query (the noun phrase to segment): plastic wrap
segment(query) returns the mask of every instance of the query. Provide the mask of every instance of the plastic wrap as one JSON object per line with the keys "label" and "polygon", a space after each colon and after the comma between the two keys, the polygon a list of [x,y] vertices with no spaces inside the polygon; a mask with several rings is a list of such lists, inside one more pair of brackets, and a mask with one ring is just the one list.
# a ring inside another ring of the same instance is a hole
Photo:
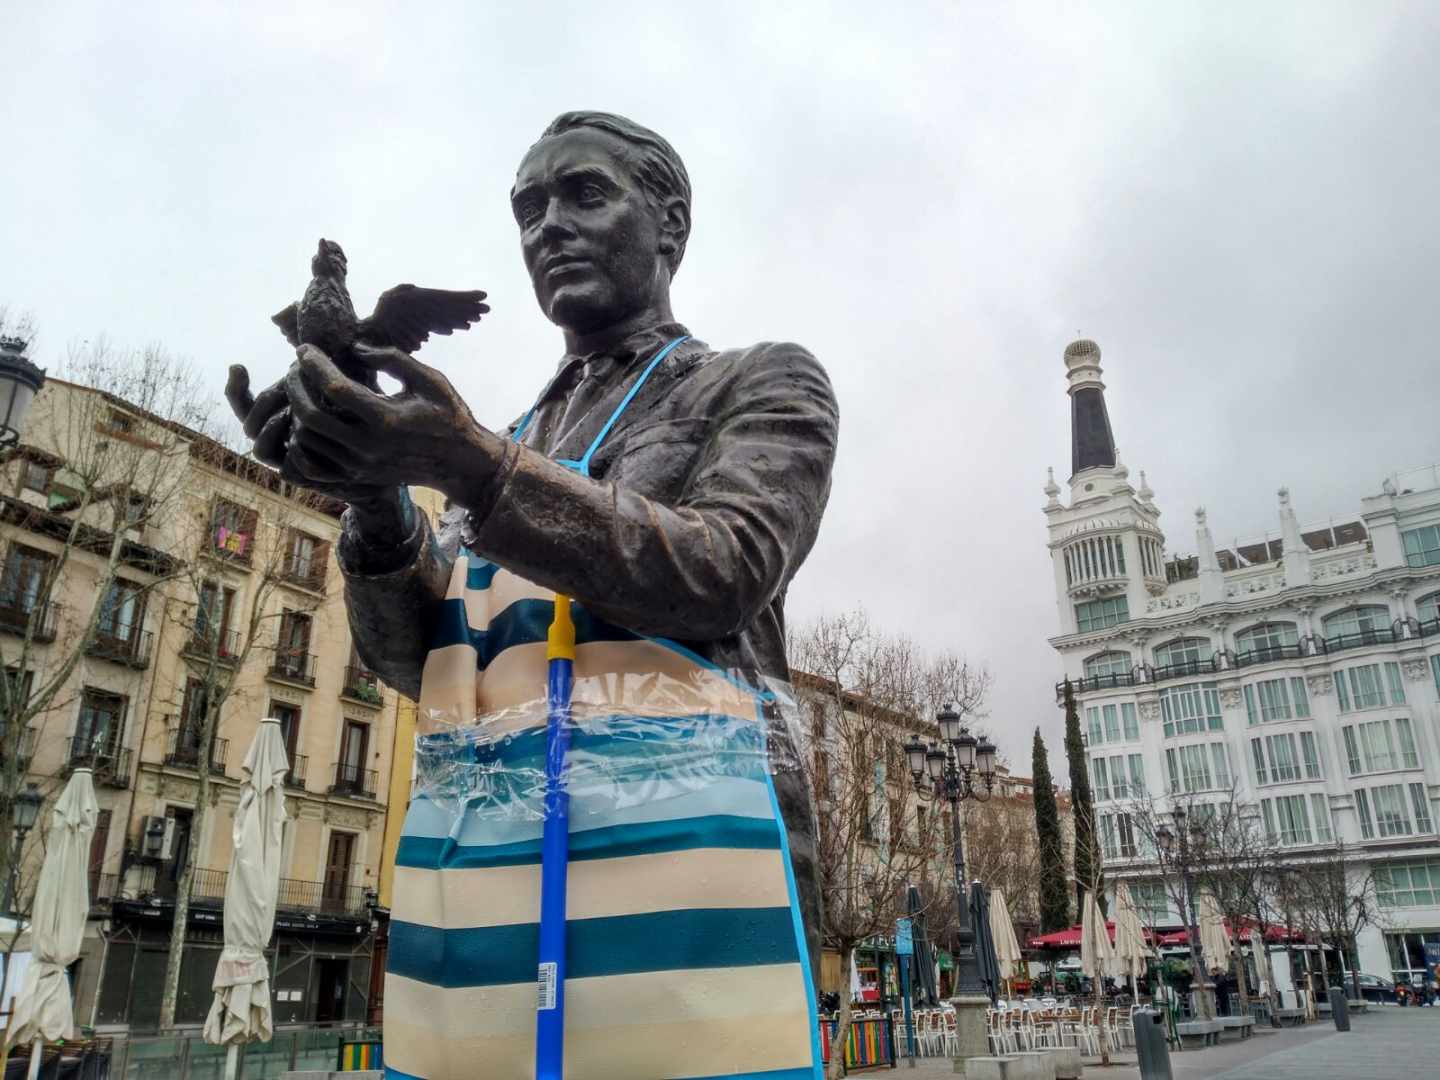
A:
{"label": "plastic wrap", "polygon": [[[759,687],[741,676],[707,671],[703,680],[681,680],[664,675],[576,678],[569,717],[569,746],[561,781],[571,800],[570,812],[574,825],[583,828],[583,816],[648,805],[701,790],[723,779],[756,779],[800,767],[798,713],[788,684],[770,679]],[[455,723],[453,714],[425,713],[417,741],[415,793],[471,828],[480,820],[543,821],[546,786],[545,755],[548,704],[542,696],[475,716],[470,723]]]}

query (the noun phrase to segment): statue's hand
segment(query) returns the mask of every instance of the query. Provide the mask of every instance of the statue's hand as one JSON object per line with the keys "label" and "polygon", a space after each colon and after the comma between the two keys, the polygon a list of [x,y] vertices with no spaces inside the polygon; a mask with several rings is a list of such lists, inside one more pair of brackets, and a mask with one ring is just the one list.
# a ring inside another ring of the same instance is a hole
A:
{"label": "statue's hand", "polygon": [[376,487],[423,485],[454,495],[465,487],[461,480],[484,482],[487,468],[497,468],[505,450],[503,441],[480,426],[444,375],[396,348],[378,349],[356,344],[353,351],[356,359],[401,381],[402,391],[393,395],[380,394],[343,373],[320,349],[303,344],[284,385],[294,419],[287,445],[287,460],[302,476],[324,483],[352,483],[360,479]]}
{"label": "statue's hand", "polygon": [[251,393],[249,371],[242,365],[231,365],[225,391],[226,399],[252,445],[255,458],[265,464],[277,469],[291,481],[351,504],[380,500],[389,493],[383,486],[355,482],[346,475],[337,480],[308,475],[288,451],[293,441],[295,429],[294,418],[286,388],[288,375],[255,395]]}

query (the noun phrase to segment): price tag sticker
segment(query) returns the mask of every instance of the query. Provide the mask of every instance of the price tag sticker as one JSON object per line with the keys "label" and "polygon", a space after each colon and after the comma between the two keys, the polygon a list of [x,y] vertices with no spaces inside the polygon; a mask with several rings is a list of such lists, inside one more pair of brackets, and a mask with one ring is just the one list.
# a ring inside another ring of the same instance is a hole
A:
{"label": "price tag sticker", "polygon": [[538,1011],[555,1010],[557,1001],[557,964],[553,962],[540,963],[538,970]]}

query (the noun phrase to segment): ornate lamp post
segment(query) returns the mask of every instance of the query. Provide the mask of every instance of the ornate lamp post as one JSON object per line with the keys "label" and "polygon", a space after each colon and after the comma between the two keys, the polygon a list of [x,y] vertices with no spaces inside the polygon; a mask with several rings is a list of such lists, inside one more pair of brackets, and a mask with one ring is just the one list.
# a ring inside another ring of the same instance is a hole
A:
{"label": "ornate lamp post", "polygon": [[956,995],[984,995],[986,991],[981,981],[967,894],[959,806],[963,800],[986,801],[990,796],[995,778],[996,750],[994,745],[971,734],[961,722],[961,716],[948,704],[936,716],[941,738],[939,743],[924,744],[917,737],[905,745],[909,766],[918,787],[926,777],[950,803],[954,845],[954,870],[958,909],[957,955],[955,959]]}
{"label": "ornate lamp post", "polygon": [[18,875],[26,835],[36,824],[43,801],[43,797],[35,784],[28,784],[25,790],[14,797],[12,804],[12,825],[15,839],[11,855],[8,879],[6,883],[6,895],[5,910],[10,912],[17,898]]}
{"label": "ornate lamp post", "polygon": [[[1208,980],[1203,968],[1198,945],[1198,920],[1191,860],[1191,848],[1186,827],[1187,814],[1183,807],[1177,805],[1171,812],[1174,829],[1162,823],[1154,832],[1163,861],[1178,869],[1182,879],[1183,918],[1187,925],[1187,942],[1190,955],[1192,975],[1199,990],[1197,1002],[1205,1012],[1209,1012],[1207,993]],[[1202,830],[1198,823],[1192,823],[1191,828],[1198,836]]]}
{"label": "ornate lamp post", "polygon": [[43,384],[45,373],[24,355],[27,345],[25,339],[13,337],[0,337],[0,448],[15,446],[19,441],[22,425],[35,395]]}

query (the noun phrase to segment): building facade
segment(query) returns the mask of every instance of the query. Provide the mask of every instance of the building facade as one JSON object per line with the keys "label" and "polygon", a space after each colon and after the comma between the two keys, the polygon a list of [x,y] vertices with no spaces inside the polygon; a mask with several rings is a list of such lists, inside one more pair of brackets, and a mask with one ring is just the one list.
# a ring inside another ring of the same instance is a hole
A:
{"label": "building facade", "polygon": [[1064,356],[1072,413],[1072,466],[1066,502],[1052,474],[1043,491],[1060,630],[1051,641],[1074,688],[1085,730],[1100,834],[1110,876],[1125,878],[1155,922],[1181,922],[1168,903],[1134,816],[1140,803],[1166,814],[1175,802],[1232,799],[1247,806],[1279,851],[1298,860],[1323,858],[1340,842],[1374,877],[1380,920],[1359,935],[1361,971],[1406,979],[1421,968],[1424,942],[1440,942],[1440,845],[1435,830],[1440,777],[1440,470],[1429,468],[1393,477],[1337,523],[1303,526],[1285,488],[1279,488],[1276,529],[1255,541],[1217,548],[1203,507],[1178,543],[1195,553],[1177,556],[1143,471],[1137,488],[1116,451],[1105,402],[1098,346],[1082,339],[1067,346]]}
{"label": "building facade", "polygon": [[[101,815],[91,850],[92,918],[75,978],[77,1021],[103,1031],[155,1029],[179,881],[188,864],[194,871],[176,1021],[181,1026],[203,1023],[222,938],[224,891],[243,761],[262,717],[280,719],[289,763],[282,877],[271,964],[277,1024],[366,1020],[379,987],[374,944],[386,913],[378,895],[398,700],[354,655],[334,550],[342,507],[281,483],[276,474],[165,416],[93,389],[51,379],[34,402],[21,445],[6,453],[0,471],[0,656],[29,689],[59,678],[58,690],[22,734],[21,781],[52,797],[77,765],[92,767]],[[97,488],[97,463],[128,455],[134,464],[125,477]],[[206,701],[223,696],[213,737],[205,746]],[[112,511],[117,497],[132,500],[134,513],[118,520]],[[40,844],[32,842],[21,865],[33,868]],[[113,545],[117,519],[125,535]]]}

